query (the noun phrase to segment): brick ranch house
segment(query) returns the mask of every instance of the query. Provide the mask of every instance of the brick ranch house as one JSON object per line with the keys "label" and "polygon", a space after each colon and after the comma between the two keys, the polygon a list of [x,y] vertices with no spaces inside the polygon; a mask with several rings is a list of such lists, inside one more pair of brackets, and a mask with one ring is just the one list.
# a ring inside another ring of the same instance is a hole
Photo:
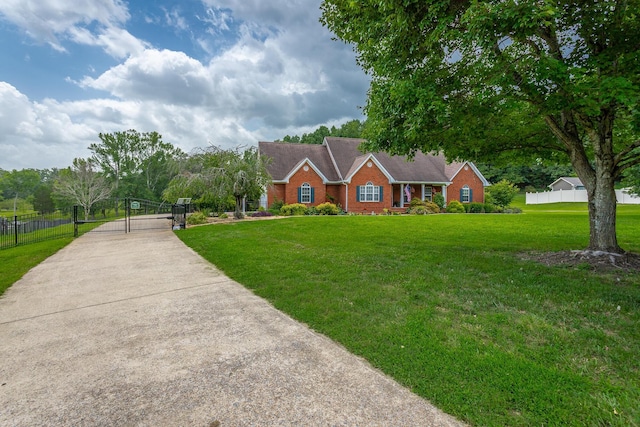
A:
{"label": "brick ranch house", "polygon": [[385,153],[362,153],[358,148],[363,139],[326,137],[321,145],[274,142],[259,142],[259,153],[272,159],[268,169],[272,177],[272,183],[261,203],[265,207],[269,206],[276,200],[282,200],[285,204],[298,203],[314,206],[329,201],[340,205],[346,212],[365,213],[380,213],[385,209],[404,209],[413,198],[430,201],[437,192],[443,194],[445,201],[458,200],[463,203],[484,202],[484,188],[490,184],[470,161],[446,163],[444,156],[418,152],[412,162],[405,156],[391,156]]}

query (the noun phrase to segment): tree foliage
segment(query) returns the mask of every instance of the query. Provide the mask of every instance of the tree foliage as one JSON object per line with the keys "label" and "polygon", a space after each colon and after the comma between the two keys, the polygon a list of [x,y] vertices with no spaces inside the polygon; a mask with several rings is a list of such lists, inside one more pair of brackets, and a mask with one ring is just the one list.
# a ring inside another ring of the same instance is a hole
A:
{"label": "tree foliage", "polygon": [[54,192],[60,196],[69,200],[83,207],[85,220],[87,220],[92,206],[99,201],[105,200],[111,196],[111,187],[103,175],[96,170],[93,159],[86,159],[76,158],[73,162],[73,166],[66,170],[61,171],[58,179],[54,185]]}
{"label": "tree foliage", "polygon": [[92,159],[105,173],[108,180],[113,184],[114,196],[120,198],[128,196],[142,197],[154,200],[160,199],[163,191],[168,183],[178,171],[178,161],[184,157],[184,152],[169,143],[162,141],[162,136],[156,132],[141,133],[133,129],[122,132],[104,133],[99,134],[100,143],[91,143],[89,149],[92,153]]}
{"label": "tree foliage", "polygon": [[267,186],[272,181],[267,169],[267,159],[259,154],[256,148],[252,147],[245,150],[239,148],[226,150],[212,146],[206,149],[196,150],[184,163],[184,169],[180,174],[172,179],[168,187],[163,194],[164,200],[173,201],[180,197],[192,197],[195,203],[208,206],[219,211],[225,209],[230,199],[235,207],[234,217],[243,218],[242,207],[243,201],[249,199],[255,200],[260,198]]}
{"label": "tree foliage", "polygon": [[286,135],[282,140],[283,142],[313,144],[322,144],[325,137],[338,137],[361,138],[365,123],[358,120],[352,120],[345,123],[337,129],[334,125],[330,129],[325,126],[321,126],[311,133],[305,133],[301,136],[295,135],[294,136]]}
{"label": "tree foliage", "polygon": [[365,136],[371,150],[385,150],[395,154],[410,154],[416,151],[443,150],[447,156],[489,160],[498,156],[532,156],[549,159],[569,160],[589,193],[590,249],[619,252],[615,229],[615,203],[614,182],[629,168],[640,163],[640,111],[637,107],[640,97],[640,18],[640,0],[587,2],[577,1],[502,1],[381,0],[377,1],[325,0],[322,5],[322,20],[339,38],[354,45],[359,64],[373,77],[365,110],[368,120]]}

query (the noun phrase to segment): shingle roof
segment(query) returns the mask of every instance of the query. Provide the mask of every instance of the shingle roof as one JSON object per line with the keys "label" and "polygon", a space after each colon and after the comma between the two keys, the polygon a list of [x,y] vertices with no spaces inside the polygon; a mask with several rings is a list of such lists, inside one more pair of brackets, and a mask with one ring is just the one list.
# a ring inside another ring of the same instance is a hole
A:
{"label": "shingle roof", "polygon": [[294,167],[298,166],[301,161],[307,158],[316,166],[329,181],[340,181],[326,147],[321,145],[272,142],[259,142],[259,153],[273,159],[268,168],[269,171],[274,181],[280,181],[284,180]]}
{"label": "shingle roof", "polygon": [[[450,181],[444,173],[445,160],[443,156],[436,156],[419,152],[415,156],[413,160],[408,160],[408,156],[391,156],[384,152],[375,152],[373,155],[393,178],[397,182],[405,182],[418,183],[422,182],[431,183],[445,183]],[[364,155],[358,148],[360,144],[365,141],[363,139],[328,137],[325,140],[335,160],[342,178],[345,179],[349,176],[349,172],[354,170],[354,160]]]}
{"label": "shingle roof", "polygon": [[[268,169],[274,181],[283,181],[301,161],[307,158],[314,164],[329,181],[335,182],[347,180],[359,169],[369,156],[358,149],[364,139],[349,138],[327,137],[322,145],[273,142],[259,142],[259,152],[273,159]],[[448,183],[464,164],[457,162],[447,164],[443,155],[425,154],[421,152],[416,153],[412,161],[406,156],[391,156],[384,152],[371,153],[390,176],[394,182],[407,183]]]}

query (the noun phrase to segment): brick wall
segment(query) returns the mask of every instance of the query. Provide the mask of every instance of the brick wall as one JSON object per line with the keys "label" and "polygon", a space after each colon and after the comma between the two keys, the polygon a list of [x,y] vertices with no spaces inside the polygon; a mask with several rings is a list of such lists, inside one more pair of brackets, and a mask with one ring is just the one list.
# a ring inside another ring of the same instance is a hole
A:
{"label": "brick wall", "polygon": [[[382,213],[384,208],[391,208],[391,202],[392,186],[389,182],[388,179],[373,162],[367,162],[353,177],[348,189],[348,211],[355,213]],[[374,186],[383,186],[383,199],[379,202],[357,202],[357,187],[366,185],[370,180]],[[371,163],[371,167],[367,166]]]}
{"label": "brick wall", "polygon": [[[306,204],[308,206],[314,206],[326,202],[326,186],[323,182],[322,179],[312,168],[305,165],[302,167],[291,177],[289,182],[286,187],[285,197],[284,200],[286,204],[298,203],[298,188],[307,181],[314,190],[314,202]],[[305,166],[307,169],[305,172]]]}
{"label": "brick wall", "polygon": [[452,200],[456,200],[460,201],[460,191],[465,184],[472,190],[472,198],[471,202],[477,202],[484,203],[484,189],[483,184],[479,177],[475,173],[472,168],[466,165],[458,172],[451,185],[447,186],[447,203]]}

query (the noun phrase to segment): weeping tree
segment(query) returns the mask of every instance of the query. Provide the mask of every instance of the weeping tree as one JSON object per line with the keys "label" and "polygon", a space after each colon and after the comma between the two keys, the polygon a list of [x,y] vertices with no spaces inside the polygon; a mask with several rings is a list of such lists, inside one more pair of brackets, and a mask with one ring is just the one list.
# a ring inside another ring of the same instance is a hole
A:
{"label": "weeping tree", "polygon": [[640,0],[567,1],[363,0],[325,0],[322,4],[322,22],[342,40],[353,44],[359,63],[372,77],[365,111],[369,121],[364,133],[369,150],[385,150],[395,154],[410,154],[416,151],[443,151],[450,158],[492,161],[498,156],[529,157],[569,161],[587,189],[590,227],[589,249],[621,254],[616,235],[616,200],[614,184],[626,170],[640,164],[640,49]]}
{"label": "weeping tree", "polygon": [[168,187],[163,194],[164,200],[174,200],[180,197],[191,197],[202,203],[220,204],[229,197],[233,197],[235,204],[234,218],[240,219],[244,216],[242,211],[243,201],[247,199],[257,199],[263,194],[267,186],[272,181],[267,169],[267,159],[260,155],[255,147],[244,150],[239,148],[226,150],[213,146],[207,148],[195,150],[185,162],[182,172],[171,180]]}

